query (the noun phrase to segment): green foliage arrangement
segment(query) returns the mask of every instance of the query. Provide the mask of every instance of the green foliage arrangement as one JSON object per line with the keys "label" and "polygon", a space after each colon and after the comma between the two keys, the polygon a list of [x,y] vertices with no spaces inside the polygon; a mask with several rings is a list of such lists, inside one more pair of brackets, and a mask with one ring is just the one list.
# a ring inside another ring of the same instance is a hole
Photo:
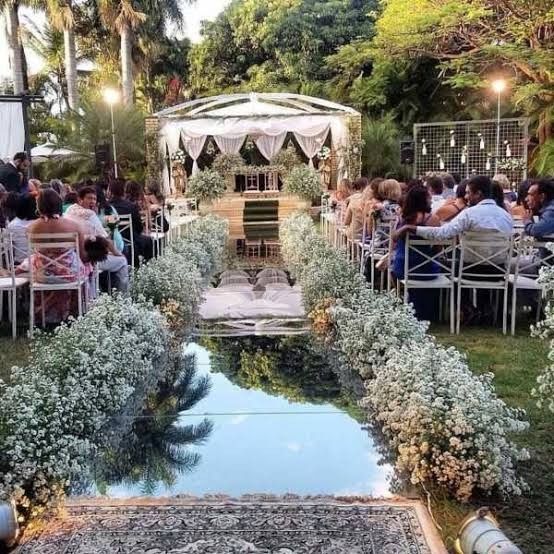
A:
{"label": "green foliage arrangement", "polygon": [[207,201],[212,201],[222,197],[226,191],[226,185],[224,177],[216,171],[211,169],[206,169],[202,171],[199,171],[190,178],[187,189],[187,196],[197,199],[198,202]]}
{"label": "green foliage arrangement", "polygon": [[295,167],[285,176],[284,183],[284,191],[288,194],[296,195],[303,199],[311,201],[320,197],[323,191],[322,190],[320,179],[316,171],[308,166],[303,165],[301,166]]}
{"label": "green foliage arrangement", "polygon": [[215,158],[211,168],[220,175],[224,177],[233,174],[240,173],[246,165],[245,161],[240,154],[219,153]]}
{"label": "green foliage arrangement", "polygon": [[286,149],[282,149],[275,157],[272,161],[272,165],[278,167],[280,172],[283,177],[285,177],[296,167],[303,165],[303,163],[295,148],[290,144]]}
{"label": "green foliage arrangement", "polygon": [[392,173],[396,173],[399,168],[399,130],[392,114],[388,114],[378,119],[368,119],[364,121],[362,129],[362,135],[364,143],[362,158],[362,163],[364,174],[370,177],[385,176]]}

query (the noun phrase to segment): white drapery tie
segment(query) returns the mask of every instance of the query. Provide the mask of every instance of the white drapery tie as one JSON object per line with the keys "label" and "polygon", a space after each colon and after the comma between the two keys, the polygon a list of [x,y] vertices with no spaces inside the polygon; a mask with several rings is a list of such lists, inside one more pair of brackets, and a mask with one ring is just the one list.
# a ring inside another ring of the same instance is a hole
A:
{"label": "white drapery tie", "polygon": [[214,136],[214,139],[218,147],[222,153],[229,154],[239,154],[242,147],[246,139],[247,135],[230,135],[226,136]]}
{"label": "white drapery tie", "polygon": [[286,138],[287,132],[285,131],[278,135],[272,136],[263,135],[255,138],[255,143],[258,149],[263,156],[270,162],[272,161],[282,148]]}
{"label": "white drapery tie", "polygon": [[309,160],[309,167],[314,168],[313,159],[322,148],[329,132],[329,125],[327,125],[324,130],[316,134],[310,135],[303,134],[300,132],[294,132],[295,137],[302,150]]}
{"label": "white drapery tie", "polygon": [[201,154],[207,139],[206,135],[196,138],[192,138],[189,136],[183,136],[183,141],[187,152],[191,157],[193,161],[192,175],[195,175],[199,170],[197,161]]}

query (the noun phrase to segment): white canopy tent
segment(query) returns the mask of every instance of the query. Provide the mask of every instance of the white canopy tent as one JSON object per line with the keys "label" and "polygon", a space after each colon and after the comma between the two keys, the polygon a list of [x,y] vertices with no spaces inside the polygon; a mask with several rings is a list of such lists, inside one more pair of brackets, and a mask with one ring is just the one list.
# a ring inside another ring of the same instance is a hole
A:
{"label": "white canopy tent", "polygon": [[78,155],[77,153],[69,149],[57,147],[56,145],[49,143],[45,143],[45,144],[37,146],[31,149],[31,154],[33,163],[42,163],[51,160],[57,160],[69,158]]}
{"label": "white canopy tent", "polygon": [[[350,138],[349,122],[353,117],[360,117],[356,110],[328,101],[302,95],[283,93],[246,94],[226,95],[196,100],[166,109],[154,115],[159,121],[158,142],[162,158],[179,150],[181,143],[193,161],[193,173],[198,171],[198,160],[209,136],[213,138],[219,149],[225,153],[238,153],[248,136],[254,141],[261,154],[270,162],[282,148],[288,133],[292,133],[312,166],[313,160],[331,133],[331,143],[337,157],[337,173],[339,179],[347,176],[345,154]],[[170,190],[168,165],[164,163],[163,180],[165,191]]]}

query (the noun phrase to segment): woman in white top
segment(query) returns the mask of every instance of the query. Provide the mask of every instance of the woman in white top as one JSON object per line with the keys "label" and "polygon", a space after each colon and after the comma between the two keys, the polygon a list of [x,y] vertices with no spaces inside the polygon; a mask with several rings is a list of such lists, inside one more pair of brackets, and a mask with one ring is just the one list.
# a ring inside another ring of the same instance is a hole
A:
{"label": "woman in white top", "polygon": [[27,231],[29,227],[37,218],[37,207],[35,197],[29,194],[24,194],[18,198],[15,209],[15,217],[7,226],[7,230],[11,233],[14,253],[14,261],[16,265],[21,263],[28,257],[28,242]]}

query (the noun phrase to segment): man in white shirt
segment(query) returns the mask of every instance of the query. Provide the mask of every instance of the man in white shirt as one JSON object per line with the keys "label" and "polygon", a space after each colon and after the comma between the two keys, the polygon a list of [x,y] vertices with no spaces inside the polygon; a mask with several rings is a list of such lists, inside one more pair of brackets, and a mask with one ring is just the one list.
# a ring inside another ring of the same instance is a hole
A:
{"label": "man in white shirt", "polygon": [[444,188],[442,179],[438,176],[431,176],[426,178],[425,183],[428,190],[431,195],[431,213],[435,213],[445,202],[445,197],[444,199],[443,192]]}
{"label": "man in white shirt", "polygon": [[64,215],[66,217],[81,224],[84,228],[84,233],[88,238],[101,237],[105,238],[109,244],[109,251],[106,260],[98,263],[98,268],[100,272],[107,271],[115,276],[113,284],[115,288],[122,291],[126,291],[128,287],[128,267],[127,260],[123,253],[118,251],[103,226],[96,212],[97,195],[94,187],[82,187],[78,193],[78,203],[70,206]]}

